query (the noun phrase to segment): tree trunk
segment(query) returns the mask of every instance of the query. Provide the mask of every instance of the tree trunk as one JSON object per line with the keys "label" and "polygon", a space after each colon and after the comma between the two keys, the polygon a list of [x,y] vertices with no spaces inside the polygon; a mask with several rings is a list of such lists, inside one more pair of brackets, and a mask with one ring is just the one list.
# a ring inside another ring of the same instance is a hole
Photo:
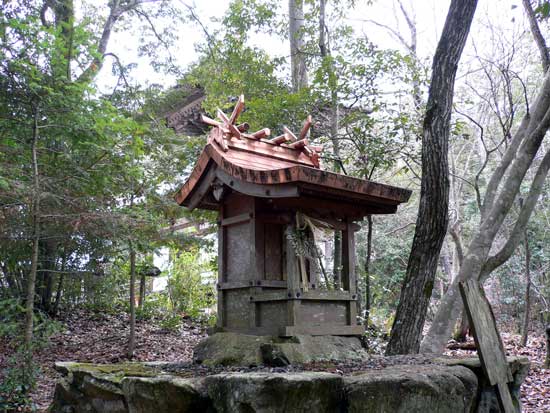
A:
{"label": "tree trunk", "polygon": [[[333,154],[334,158],[333,167],[334,172],[340,172],[341,168],[340,163],[340,147],[338,134],[339,130],[339,105],[337,89],[337,77],[332,62],[326,66],[328,71],[327,75],[328,81],[328,86],[330,90],[330,137],[333,149]],[[323,60],[331,57],[331,53],[328,46],[326,35],[327,35],[326,16],[326,0],[320,0],[319,17],[319,43],[320,55]],[[335,289],[340,288],[341,280],[342,252],[342,240],[340,231],[335,231],[334,242],[334,269]]]}
{"label": "tree trunk", "polygon": [[146,282],[146,276],[142,273],[140,280],[140,286],[139,301],[138,306],[141,312],[143,310],[145,298]]}
{"label": "tree trunk", "polygon": [[56,256],[57,244],[51,240],[43,241],[43,265],[41,265],[42,277],[43,284],[40,295],[41,307],[45,312],[50,313],[51,309],[51,301],[53,292],[54,276],[53,270],[55,270],[56,264]]}
{"label": "tree trunk", "polygon": [[58,314],[60,301],[62,293],[64,279],[65,273],[67,256],[66,249],[67,249],[65,244],[63,251],[61,266],[61,271],[59,275],[59,278],[57,287],[55,300],[52,312],[53,316],[55,316]]}
{"label": "tree trunk", "polygon": [[[520,186],[540,147],[543,139],[550,126],[550,77],[548,72],[530,112],[526,114],[500,162],[489,181],[483,205],[481,222],[470,243],[458,276],[454,280],[440,304],[429,331],[422,344],[422,352],[436,353],[442,351],[451,332],[453,322],[456,318],[459,303],[458,282],[474,278],[483,282],[489,274],[486,270],[487,264],[492,261],[503,263],[506,255],[503,251],[510,247],[511,241],[518,232],[524,233],[526,224],[541,191],[542,185],[550,167],[550,152],[546,153],[532,181],[528,196],[520,212],[510,238],[501,251],[489,258],[489,255],[493,242],[513,204],[519,192]],[[505,182],[500,183],[505,172]]]}
{"label": "tree trunk", "polygon": [[31,154],[32,160],[33,191],[32,196],[32,225],[33,231],[32,242],[31,267],[27,281],[27,292],[25,318],[25,331],[24,342],[27,349],[31,349],[33,337],[33,327],[34,303],[39,250],[40,234],[40,181],[39,177],[37,147],[39,135],[38,134],[38,128],[39,110],[38,105],[34,108],[34,121],[33,121]]}
{"label": "tree trunk", "polygon": [[530,24],[530,29],[536,44],[539,50],[541,62],[543,68],[543,72],[547,71],[550,65],[550,57],[548,49],[544,38],[541,32],[537,21],[537,17],[535,12],[532,7],[531,0],[522,0],[522,2]]}
{"label": "tree trunk", "polygon": [[460,57],[466,41],[478,0],[452,0],[443,31],[436,50],[432,67],[432,75],[423,127],[422,158],[422,175],[419,210],[414,238],[400,299],[386,352],[388,355],[414,353],[419,351],[421,335],[434,283],[440,250],[447,231],[449,187],[448,156],[448,143],[455,77]]}
{"label": "tree trunk", "polygon": [[128,343],[128,351],[127,355],[129,359],[132,359],[134,355],[135,345],[135,321],[136,317],[135,304],[135,290],[136,270],[135,266],[136,258],[136,253],[131,242],[130,243],[130,308],[130,331]]}
{"label": "tree trunk", "polygon": [[[485,281],[492,270],[505,262],[515,248],[516,233],[525,232],[525,227],[541,192],[544,181],[550,167],[550,152],[546,153],[540,165],[532,182],[528,197],[521,210],[511,235],[502,249],[492,257],[488,257],[493,242],[519,191],[520,185],[540,146],[543,138],[550,125],[550,78],[547,74],[531,113],[527,115],[516,133],[515,140],[519,136],[524,139],[507,176],[506,182],[502,186],[499,198],[492,202],[487,204],[487,194],[483,203],[492,210],[485,213],[478,230],[474,235],[469,247],[459,274],[449,288],[438,309],[429,331],[422,344],[422,351],[433,353],[442,351],[448,338],[460,304],[458,297],[458,282],[473,278],[479,279],[481,283]],[[519,146],[519,142],[516,146],[510,145],[502,160],[493,173],[489,183],[499,181],[493,177],[507,170],[502,166],[502,162],[507,162],[509,151],[515,151]]]}
{"label": "tree trunk", "polygon": [[290,46],[291,72],[293,91],[296,92],[308,85],[307,69],[305,59],[304,46],[305,48],[304,35],[304,23],[303,0],[289,0],[289,34]]}
{"label": "tree trunk", "polygon": [[531,305],[530,294],[531,284],[530,267],[531,255],[527,233],[526,231],[525,236],[524,244],[525,248],[525,274],[526,280],[525,299],[524,316],[522,332],[521,343],[523,347],[527,345],[529,329],[530,315]]}
{"label": "tree trunk", "polygon": [[59,274],[59,277],[57,286],[55,299],[52,311],[52,315],[55,316],[58,314],[59,310],[60,301],[62,293],[64,280],[64,274],[63,272]]}
{"label": "tree trunk", "polygon": [[467,315],[464,308],[461,313],[461,316],[455,327],[455,332],[453,336],[453,340],[460,342],[466,342],[469,329],[469,324],[467,316]]}

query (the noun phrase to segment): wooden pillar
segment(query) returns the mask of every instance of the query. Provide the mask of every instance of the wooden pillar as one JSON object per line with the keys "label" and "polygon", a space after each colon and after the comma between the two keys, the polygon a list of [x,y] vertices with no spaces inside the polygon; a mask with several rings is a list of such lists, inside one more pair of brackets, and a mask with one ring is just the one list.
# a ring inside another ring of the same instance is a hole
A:
{"label": "wooden pillar", "polygon": [[[252,284],[249,290],[252,297],[262,292],[261,284],[265,277],[265,263],[264,265],[265,255],[264,226],[263,222],[257,218],[258,214],[258,200],[254,198],[253,210],[249,224],[251,245],[250,246],[250,264],[249,273]],[[251,301],[250,305],[249,320],[249,327],[253,329],[260,327],[261,323],[259,310],[258,306],[262,304]]]}
{"label": "wooden pillar", "polygon": [[300,285],[298,264],[298,260],[291,241],[294,234],[294,228],[295,230],[294,222],[286,226],[285,233],[286,264],[288,300],[287,303],[287,326],[296,326],[297,324],[300,302],[299,298],[300,294]]}
{"label": "wooden pillar", "polygon": [[348,301],[348,325],[355,325],[357,320],[357,309],[356,300],[357,296],[356,285],[356,279],[355,264],[356,260],[355,255],[355,244],[353,224],[350,220],[346,220],[346,228],[342,232],[342,256],[343,266],[342,283],[344,290],[348,291],[353,301]]}
{"label": "wooden pillar", "polygon": [[[218,285],[222,285],[226,279],[226,263],[225,258],[226,254],[225,241],[225,236],[226,230],[221,221],[224,219],[224,209],[222,205],[220,209],[218,219]],[[217,326],[222,329],[225,325],[225,308],[224,291],[218,287],[217,298]]]}

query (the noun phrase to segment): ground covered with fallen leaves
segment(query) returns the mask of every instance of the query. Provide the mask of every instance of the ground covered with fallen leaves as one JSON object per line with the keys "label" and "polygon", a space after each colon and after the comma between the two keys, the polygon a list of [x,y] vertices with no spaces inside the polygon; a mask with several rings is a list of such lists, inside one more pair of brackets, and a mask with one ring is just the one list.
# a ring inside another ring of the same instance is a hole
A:
{"label": "ground covered with fallen leaves", "polygon": [[[53,368],[54,361],[70,361],[100,363],[114,363],[127,361],[126,348],[129,330],[126,316],[92,312],[81,310],[60,317],[63,328],[50,339],[51,344],[36,354],[36,360],[41,369],[36,388],[31,396],[38,411],[43,413],[52,399],[55,383],[59,376]],[[176,365],[188,365],[190,372],[200,375],[217,373],[200,366],[191,366],[192,350],[199,340],[206,336],[205,326],[185,320],[178,330],[167,330],[160,327],[158,321],[137,321],[136,338],[137,342],[134,361],[161,361],[172,362]],[[530,372],[522,388],[522,399],[524,412],[550,412],[550,370],[542,368],[545,355],[545,342],[543,336],[534,332],[525,348],[519,347],[520,335],[505,333],[501,334],[508,354],[528,357],[532,363]],[[384,357],[361,366],[353,365],[341,365],[315,364],[299,367],[300,370],[321,370],[344,374],[350,373],[360,368],[380,368],[385,367]],[[0,370],[4,367],[10,350],[6,343],[0,342]],[[400,361],[406,364],[419,364],[430,363],[422,356],[406,357]],[[462,350],[448,350],[446,354],[452,356],[473,356],[476,350]],[[256,368],[271,371],[294,371],[296,367],[266,368],[261,366]]]}
{"label": "ground covered with fallen leaves", "polygon": [[[128,361],[126,353],[129,329],[127,316],[101,313],[81,310],[62,315],[59,319],[63,326],[60,332],[50,338],[50,345],[36,353],[35,358],[41,369],[36,388],[30,396],[39,412],[44,412],[52,401],[55,384],[60,375],[53,368],[55,361],[69,361],[99,363],[115,363]],[[195,323],[190,320],[183,320],[182,326],[176,330],[162,329],[155,320],[143,321],[136,322],[136,349],[133,361],[153,361],[190,362],[192,358],[192,348],[206,335],[205,326]],[[0,343],[0,353],[7,354],[10,350]],[[0,371],[3,367],[8,357],[0,357]]]}

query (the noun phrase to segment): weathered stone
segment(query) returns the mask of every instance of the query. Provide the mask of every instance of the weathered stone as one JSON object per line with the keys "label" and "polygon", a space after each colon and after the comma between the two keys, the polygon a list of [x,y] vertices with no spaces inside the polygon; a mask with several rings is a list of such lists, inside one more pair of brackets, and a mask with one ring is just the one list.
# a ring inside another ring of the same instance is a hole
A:
{"label": "weathered stone", "polygon": [[234,333],[217,333],[203,340],[194,348],[193,361],[200,364],[211,365],[242,365],[244,366],[261,364],[260,348],[261,344],[267,342],[271,344],[272,340],[264,341],[264,337],[238,334]]}
{"label": "weathered stone", "polygon": [[123,391],[127,401],[128,409],[128,413],[150,413],[171,412],[175,413],[194,412],[209,412],[208,400],[200,394],[199,390],[201,382],[199,379],[185,379],[167,375],[163,375],[156,378],[146,378],[130,377],[123,379],[122,384]]}
{"label": "weathered stone", "polygon": [[287,366],[291,364],[286,355],[277,344],[268,343],[260,344],[260,349],[261,359],[263,363],[268,366],[280,367]]}
{"label": "weathered stone", "polygon": [[75,408],[83,397],[82,393],[79,392],[75,389],[71,389],[70,384],[66,378],[61,378],[56,384],[54,395],[54,400],[52,404],[49,409],[49,412],[54,413],[76,413]]}
{"label": "weathered stone", "polygon": [[102,379],[91,376],[84,376],[80,389],[86,399],[89,400],[94,412],[101,412],[124,413],[127,411],[125,404],[125,400],[123,392],[117,384],[106,379]]}
{"label": "weathered stone", "polygon": [[[239,412],[243,413],[264,412],[366,412],[476,412],[485,413],[498,411],[494,393],[482,374],[479,359],[465,359],[434,359],[439,364],[399,364],[379,370],[368,370],[356,375],[344,376],[323,372],[272,373],[268,372],[225,373],[203,377],[180,377],[173,363],[100,365],[65,363],[56,366],[65,376],[57,385],[50,413],[106,413]],[[520,385],[527,373],[529,365],[527,359],[511,358],[509,362],[515,381],[510,385],[517,398]],[[190,374],[187,369],[179,374]]]}
{"label": "weathered stone", "polygon": [[352,377],[344,377],[349,412],[401,412],[405,413],[435,411],[443,413],[471,412],[474,405],[477,386],[477,378],[472,372],[463,367],[451,367],[431,365],[427,366],[409,365],[411,366],[395,366],[386,368],[380,371],[371,371]]}
{"label": "weathered stone", "polygon": [[344,404],[342,381],[340,376],[328,373],[318,372],[305,372],[301,373],[244,373],[222,374],[206,377],[205,384],[210,398],[216,411],[222,413],[246,413],[263,412],[267,413],[318,412],[339,412]]}
{"label": "weathered stone", "polygon": [[[498,403],[497,395],[493,386],[491,386],[483,372],[479,357],[468,357],[470,358],[452,359],[437,359],[438,362],[444,363],[450,366],[455,365],[465,366],[475,373],[478,378],[479,383],[478,390],[478,400],[476,413],[499,413],[500,409]],[[521,400],[520,387],[529,371],[530,363],[528,359],[524,357],[514,357],[506,357],[514,380],[508,385],[511,393],[514,404],[519,412],[521,409]]]}
{"label": "weathered stone", "polygon": [[266,336],[255,336],[221,332],[208,337],[199,343],[194,350],[194,362],[209,365],[239,365],[244,366],[265,364],[263,365],[278,366],[331,360],[342,361],[347,360],[352,361],[366,359],[370,357],[357,337],[326,336],[297,336],[289,338],[285,338]]}

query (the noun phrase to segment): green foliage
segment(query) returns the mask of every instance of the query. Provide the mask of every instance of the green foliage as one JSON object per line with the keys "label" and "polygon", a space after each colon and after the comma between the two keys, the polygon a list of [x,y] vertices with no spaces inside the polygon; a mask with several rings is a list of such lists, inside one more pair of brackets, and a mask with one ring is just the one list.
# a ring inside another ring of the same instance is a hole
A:
{"label": "green foliage", "polygon": [[181,324],[181,316],[173,314],[168,314],[161,320],[160,325],[162,329],[170,331],[177,331],[179,328]]}
{"label": "green foliage", "polygon": [[[374,226],[376,230],[373,236],[373,247],[370,268],[371,301],[374,308],[382,309],[381,314],[385,311],[395,309],[398,301],[401,287],[406,271],[408,255],[410,250],[410,244],[412,241],[412,231],[391,235],[383,234],[389,223],[376,219]],[[361,291],[365,291],[365,281],[364,262],[366,258],[366,234],[361,230],[357,235],[358,275],[359,286]]]}
{"label": "green foliage", "polygon": [[540,20],[545,20],[546,18],[547,20],[550,15],[550,2],[547,0],[541,0],[538,6],[534,10],[537,16]]}
{"label": "green foliage", "polygon": [[[24,332],[22,327],[25,316],[25,309],[18,298],[9,298],[0,300],[0,338],[11,340],[16,343],[22,339],[21,334]],[[61,324],[55,320],[52,319],[46,314],[37,310],[34,315],[34,347],[41,347],[47,345],[49,337],[57,332],[61,330]]]}
{"label": "green foliage", "polygon": [[33,351],[38,350],[48,345],[50,336],[61,330],[61,324],[40,311],[34,314],[34,331],[32,347],[29,349],[22,345],[23,339],[22,335],[24,330],[25,308],[17,298],[9,298],[0,300],[0,339],[4,342],[5,348],[17,348],[6,360],[4,368],[0,373],[0,412],[28,411],[31,401],[28,393],[34,388],[39,372],[38,366],[33,360]]}
{"label": "green foliage", "polygon": [[202,262],[198,248],[187,251],[178,251],[176,250],[172,252],[170,274],[168,280],[168,292],[173,312],[199,319],[205,319],[209,318],[208,314],[203,311],[212,307],[215,302],[215,298],[213,282],[215,268],[208,262]]}
{"label": "green foliage", "polygon": [[25,309],[18,299],[12,298],[0,300],[0,337],[14,338],[17,337],[21,330],[21,323],[24,318]]}
{"label": "green foliage", "polygon": [[28,350],[21,348],[11,356],[8,360],[7,366],[0,374],[3,378],[0,384],[0,411],[8,413],[15,412],[28,411],[31,401],[28,393],[34,388],[39,371],[38,366],[33,362],[32,355],[32,350]]}
{"label": "green foliage", "polygon": [[156,292],[145,295],[147,296],[143,304],[143,308],[136,308],[136,315],[137,319],[147,320],[154,319],[160,320],[161,324],[171,317],[172,319],[172,315],[170,312],[170,301],[167,292],[163,291],[164,292]]}
{"label": "green foliage", "polygon": [[370,354],[383,354],[385,349],[393,321],[393,314],[391,310],[386,307],[380,305],[371,309],[369,316],[369,324],[366,329],[364,336],[367,342],[367,348]]}

